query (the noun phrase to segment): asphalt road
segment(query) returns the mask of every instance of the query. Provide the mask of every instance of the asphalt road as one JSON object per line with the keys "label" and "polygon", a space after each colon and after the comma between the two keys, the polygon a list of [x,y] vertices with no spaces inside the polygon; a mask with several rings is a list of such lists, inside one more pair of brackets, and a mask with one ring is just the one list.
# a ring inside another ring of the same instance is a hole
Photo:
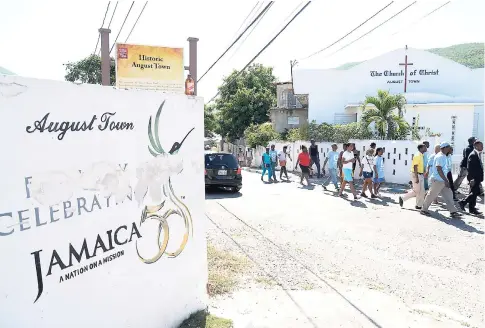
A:
{"label": "asphalt road", "polygon": [[261,182],[259,174],[243,172],[243,189],[237,194],[215,191],[206,194],[206,211],[208,219],[208,240],[217,247],[235,252],[248,257],[254,265],[250,272],[244,276],[241,290],[229,296],[216,298],[211,301],[212,310],[235,320],[238,327],[483,327],[485,283],[484,274],[484,218],[466,215],[459,219],[451,219],[444,208],[431,206],[433,217],[427,217],[414,210],[414,201],[408,201],[402,210],[397,203],[397,193],[404,191],[394,187],[382,190],[383,199],[377,200],[364,199],[355,202],[336,197],[333,191],[324,191],[321,186],[303,187],[295,182],[269,184]]}

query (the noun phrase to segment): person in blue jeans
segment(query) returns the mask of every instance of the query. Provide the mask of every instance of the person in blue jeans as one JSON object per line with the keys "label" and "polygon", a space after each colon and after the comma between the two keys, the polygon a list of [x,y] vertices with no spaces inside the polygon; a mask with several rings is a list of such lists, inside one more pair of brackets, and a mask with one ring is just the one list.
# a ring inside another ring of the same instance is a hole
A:
{"label": "person in blue jeans", "polygon": [[336,190],[338,191],[337,166],[339,155],[337,151],[338,147],[337,144],[332,144],[332,151],[329,152],[323,164],[323,174],[325,174],[325,168],[328,161],[329,177],[322,183],[324,190],[327,190],[327,186],[329,185],[330,179],[334,185]]}
{"label": "person in blue jeans", "polygon": [[377,148],[376,150],[376,154],[377,154],[374,160],[374,195],[379,196],[380,196],[379,191],[380,188],[382,184],[385,180],[384,165],[384,157],[383,159],[384,148]]}
{"label": "person in blue jeans", "polygon": [[270,149],[268,148],[266,148],[266,152],[262,155],[262,170],[261,181],[263,181],[263,178],[266,172],[268,172],[268,182],[272,182],[272,177],[271,179],[272,174],[271,163],[271,158],[270,153],[269,155]]}

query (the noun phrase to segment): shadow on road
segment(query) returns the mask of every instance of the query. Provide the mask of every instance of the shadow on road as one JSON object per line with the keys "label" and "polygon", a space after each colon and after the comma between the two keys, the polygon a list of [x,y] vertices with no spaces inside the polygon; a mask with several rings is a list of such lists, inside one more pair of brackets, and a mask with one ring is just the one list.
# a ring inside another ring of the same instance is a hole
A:
{"label": "shadow on road", "polygon": [[205,194],[205,199],[221,199],[234,198],[238,198],[242,196],[242,193],[238,192],[234,192],[229,190],[227,190],[220,188],[209,188],[211,189],[206,189]]}
{"label": "shadow on road", "polygon": [[[431,214],[425,216],[440,221],[448,225],[454,226],[455,227],[463,231],[480,234],[484,234],[484,231],[479,230],[474,227],[469,225],[460,218],[452,218],[442,215],[444,214],[439,213],[439,210],[435,210],[437,211],[432,211],[428,212]],[[420,210],[416,209],[406,208],[406,210],[420,213]],[[446,208],[444,211],[448,212],[447,211]]]}

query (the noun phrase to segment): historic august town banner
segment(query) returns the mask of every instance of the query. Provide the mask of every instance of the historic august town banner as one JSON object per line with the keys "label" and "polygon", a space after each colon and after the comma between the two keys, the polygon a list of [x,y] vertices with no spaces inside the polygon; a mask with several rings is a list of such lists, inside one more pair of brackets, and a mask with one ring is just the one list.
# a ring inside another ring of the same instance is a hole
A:
{"label": "historic august town banner", "polygon": [[0,76],[0,136],[2,153],[0,179],[0,327],[18,328],[23,327],[173,327],[192,312],[205,308],[207,275],[206,245],[204,224],[203,145],[203,102],[201,98],[139,90],[118,90],[107,87],[30,79],[11,76]]}
{"label": "historic august town banner", "polygon": [[173,93],[184,93],[184,73],[183,48],[172,48],[141,45],[123,44],[117,43],[116,66],[116,86],[119,88],[131,88],[162,91]]}

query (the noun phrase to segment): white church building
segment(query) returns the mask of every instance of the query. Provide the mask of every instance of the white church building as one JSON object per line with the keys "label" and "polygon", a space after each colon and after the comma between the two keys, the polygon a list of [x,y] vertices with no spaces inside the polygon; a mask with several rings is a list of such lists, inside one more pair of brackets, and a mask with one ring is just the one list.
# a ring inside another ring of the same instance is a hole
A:
{"label": "white church building", "polygon": [[389,90],[393,94],[403,93],[407,101],[405,119],[411,124],[417,121],[419,116],[419,126],[424,136],[427,127],[432,133],[441,134],[440,139],[449,141],[456,146],[456,152],[460,152],[467,144],[467,139],[473,135],[484,141],[484,69],[471,69],[453,61],[423,50],[402,48],[361,63],[346,70],[332,69],[295,69],[293,73],[294,94],[308,94],[308,117],[310,122],[314,120],[318,123],[342,124],[359,121],[362,112],[361,105],[367,95],[377,95],[377,89]]}

